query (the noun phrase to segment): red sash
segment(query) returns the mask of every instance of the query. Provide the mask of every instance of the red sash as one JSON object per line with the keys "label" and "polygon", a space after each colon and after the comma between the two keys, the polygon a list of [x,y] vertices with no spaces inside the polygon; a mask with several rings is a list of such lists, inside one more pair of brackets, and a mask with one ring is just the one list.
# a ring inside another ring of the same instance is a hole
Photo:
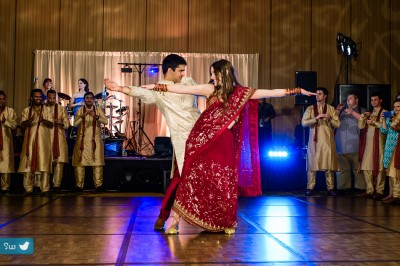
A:
{"label": "red sash", "polygon": [[[58,159],[60,155],[59,142],[59,134],[58,136],[59,123],[57,122],[55,123],[54,124],[54,130],[53,147],[53,160],[57,160]],[[54,121],[58,120],[58,104],[55,104],[54,107]]]}
{"label": "red sash", "polygon": [[[374,130],[373,143],[373,176],[375,177],[378,175],[380,162],[379,161],[379,128],[375,128]],[[359,156],[359,161],[361,164],[363,157],[364,153],[366,144],[366,138],[368,130],[368,124],[366,124],[364,128],[360,131],[360,135]],[[376,123],[380,118],[383,108],[380,108],[377,115],[375,119]]]}
{"label": "red sash", "polygon": [[[36,172],[37,164],[38,141],[39,135],[39,129],[43,115],[42,113],[43,109],[43,105],[41,105],[40,110],[38,122],[35,133],[35,136],[33,145],[33,149],[32,158],[30,164],[31,171],[32,173]],[[31,127],[29,127],[28,130],[26,147],[27,164],[29,165],[29,145],[30,139]],[[31,118],[33,106],[31,106],[29,111],[28,118],[29,119]]]}

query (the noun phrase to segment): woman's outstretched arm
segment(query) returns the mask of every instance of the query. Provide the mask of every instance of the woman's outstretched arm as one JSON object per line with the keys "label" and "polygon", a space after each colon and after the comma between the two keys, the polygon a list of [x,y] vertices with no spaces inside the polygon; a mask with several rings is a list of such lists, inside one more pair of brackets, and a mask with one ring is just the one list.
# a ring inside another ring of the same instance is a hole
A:
{"label": "woman's outstretched arm", "polygon": [[273,90],[260,89],[256,90],[251,99],[268,98],[282,97],[292,95],[300,95],[296,92],[301,92],[301,96],[302,95],[311,96],[316,95],[316,94],[300,88],[297,88],[293,89],[271,89]]}

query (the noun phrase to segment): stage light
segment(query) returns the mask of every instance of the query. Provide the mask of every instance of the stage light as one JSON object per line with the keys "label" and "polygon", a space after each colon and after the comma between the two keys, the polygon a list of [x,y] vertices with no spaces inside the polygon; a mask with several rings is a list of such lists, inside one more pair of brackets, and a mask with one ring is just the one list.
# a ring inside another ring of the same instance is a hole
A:
{"label": "stage light", "polygon": [[130,65],[125,65],[125,66],[121,68],[121,72],[124,73],[132,73],[133,71],[134,70],[130,67],[128,66]]}
{"label": "stage light", "polygon": [[159,71],[159,67],[157,66],[153,66],[149,69],[149,73],[154,74],[158,73]]}
{"label": "stage light", "polygon": [[337,43],[338,51],[341,52],[344,56],[357,58],[358,56],[357,42],[353,41],[351,37],[348,37],[340,33],[338,33],[337,36]]}
{"label": "stage light", "polygon": [[268,154],[269,157],[286,158],[288,156],[288,152],[286,151],[269,151]]}

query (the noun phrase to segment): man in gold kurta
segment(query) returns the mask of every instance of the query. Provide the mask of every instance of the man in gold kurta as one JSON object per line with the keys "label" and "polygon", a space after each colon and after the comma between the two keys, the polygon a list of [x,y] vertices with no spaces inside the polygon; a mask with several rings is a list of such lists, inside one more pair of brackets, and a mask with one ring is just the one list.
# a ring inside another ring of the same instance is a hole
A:
{"label": "man in gold kurta", "polygon": [[20,162],[18,172],[24,175],[23,183],[27,196],[33,193],[33,174],[39,174],[39,182],[41,191],[43,195],[48,195],[50,187],[50,178],[52,157],[51,156],[50,128],[54,126],[49,111],[48,107],[42,104],[42,91],[39,89],[33,89],[31,92],[31,99],[32,105],[24,109],[22,113],[21,124],[22,128],[25,130],[22,151],[20,157]]}
{"label": "man in gold kurta", "polygon": [[[105,80],[107,89],[124,93],[131,96],[140,98],[144,103],[156,105],[166,119],[166,123],[169,129],[174,150],[174,154],[176,157],[177,171],[172,167],[172,173],[174,177],[169,185],[165,194],[159,216],[154,227],[157,230],[162,230],[165,222],[169,217],[174,200],[176,191],[179,185],[179,176],[183,167],[186,141],[195,123],[200,116],[200,112],[197,106],[196,97],[188,94],[162,93],[158,93],[154,91],[132,86],[127,86],[123,87],[113,82],[109,83],[109,80]],[[187,64],[186,60],[180,56],[175,54],[170,54],[164,58],[162,65],[164,79],[158,82],[162,84],[173,84],[178,83],[186,85],[196,85],[195,81],[189,77],[185,77],[185,67]]]}
{"label": "man in gold kurta", "polygon": [[383,112],[387,112],[382,107],[382,97],[378,94],[371,94],[371,104],[373,108],[373,112],[366,112],[362,114],[358,122],[358,126],[362,130],[360,134],[360,153],[359,151],[360,169],[364,175],[366,186],[366,191],[363,195],[366,197],[374,198],[379,200],[383,198],[383,194],[385,185],[385,174],[383,166],[384,144],[385,146],[386,135],[381,133],[379,130],[382,124],[384,118],[382,116]]}
{"label": "man in gold kurta", "polygon": [[328,191],[328,195],[336,196],[336,193],[334,189],[334,171],[339,171],[338,162],[338,157],[336,153],[336,148],[334,140],[334,133],[333,128],[338,128],[340,125],[340,121],[334,107],[326,103],[328,95],[328,91],[326,88],[318,87],[316,93],[317,93],[316,97],[317,103],[307,108],[303,116],[302,121],[303,127],[310,127],[309,139],[307,153],[307,159],[308,179],[306,195],[311,196],[316,183],[316,171],[325,171],[326,182]]}
{"label": "man in gold kurta", "polygon": [[85,172],[85,166],[93,166],[93,178],[96,192],[100,192],[105,191],[103,184],[103,168],[105,164],[104,159],[104,145],[102,139],[102,134],[100,124],[106,125],[108,122],[104,112],[98,107],[94,106],[94,95],[91,91],[84,94],[84,103],[83,107],[79,109],[75,117],[74,122],[75,127],[79,126],[76,141],[73,152],[72,163],[75,169],[76,186],[74,191],[81,192],[84,186]]}
{"label": "man in gold kurta", "polygon": [[65,163],[68,163],[68,147],[67,143],[65,130],[69,128],[69,121],[66,109],[62,106],[56,103],[57,92],[51,89],[47,91],[47,105],[54,123],[54,127],[50,130],[50,134],[52,146],[52,157],[54,166],[53,179],[53,192],[57,193],[61,193],[61,184],[63,176],[63,167]]}
{"label": "man in gold kurta", "polygon": [[12,131],[16,128],[17,124],[16,119],[17,117],[15,112],[12,108],[6,107],[6,96],[5,92],[1,90],[0,93],[0,163],[1,185],[1,194],[5,195],[9,194],[10,185],[11,181],[11,174],[15,172],[14,165],[14,157],[13,138]]}

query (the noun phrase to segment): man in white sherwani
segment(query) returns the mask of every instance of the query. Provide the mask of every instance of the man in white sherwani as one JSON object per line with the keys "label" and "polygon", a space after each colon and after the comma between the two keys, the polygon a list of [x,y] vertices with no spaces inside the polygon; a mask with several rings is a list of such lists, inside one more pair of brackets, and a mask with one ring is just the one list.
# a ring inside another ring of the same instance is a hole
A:
{"label": "man in white sherwani", "polygon": [[16,119],[17,118],[16,113],[13,108],[6,107],[6,96],[5,92],[1,90],[0,93],[0,164],[1,186],[1,194],[5,195],[9,194],[11,179],[11,174],[15,172],[14,161],[14,157],[13,138],[12,131],[16,128],[17,124]]}
{"label": "man in white sherwani", "polygon": [[[107,89],[124,93],[131,96],[140,98],[144,103],[156,105],[166,119],[166,123],[169,129],[176,159],[177,167],[173,173],[173,177],[164,197],[159,216],[154,226],[155,230],[163,230],[165,222],[169,217],[173,203],[175,199],[175,194],[179,185],[179,177],[183,167],[186,141],[195,123],[200,116],[200,112],[197,106],[197,97],[192,95],[184,94],[178,94],[166,92],[162,93],[133,86],[121,86],[105,78],[105,84]],[[172,84],[179,83],[187,85],[196,85],[193,79],[184,76],[187,63],[185,59],[178,55],[174,54],[170,54],[162,61],[162,70],[165,78],[157,83],[164,84]]]}
{"label": "man in white sherwani", "polygon": [[337,114],[336,109],[332,106],[326,103],[328,95],[328,91],[326,88],[318,87],[316,93],[316,97],[317,103],[308,107],[303,115],[302,122],[303,127],[310,127],[309,139],[307,153],[307,176],[308,178],[306,196],[311,196],[316,183],[316,175],[317,171],[325,171],[326,182],[329,196],[336,196],[336,193],[334,189],[334,171],[339,171],[338,157],[336,151],[336,147],[334,139],[334,133],[333,129],[340,127],[340,121]]}

